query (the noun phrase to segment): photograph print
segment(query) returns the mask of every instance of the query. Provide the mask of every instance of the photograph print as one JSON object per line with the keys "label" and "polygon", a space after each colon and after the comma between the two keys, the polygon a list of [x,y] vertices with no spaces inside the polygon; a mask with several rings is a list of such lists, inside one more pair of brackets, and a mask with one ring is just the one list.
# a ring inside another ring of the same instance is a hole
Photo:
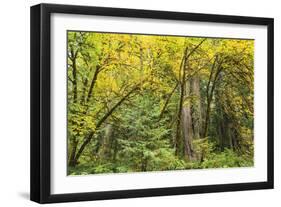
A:
{"label": "photograph print", "polygon": [[229,168],[254,167],[254,39],[242,39],[157,35],[112,33],[89,31],[67,31],[67,175],[82,175],[118,173],[131,173],[157,171],[189,170],[213,168]]}

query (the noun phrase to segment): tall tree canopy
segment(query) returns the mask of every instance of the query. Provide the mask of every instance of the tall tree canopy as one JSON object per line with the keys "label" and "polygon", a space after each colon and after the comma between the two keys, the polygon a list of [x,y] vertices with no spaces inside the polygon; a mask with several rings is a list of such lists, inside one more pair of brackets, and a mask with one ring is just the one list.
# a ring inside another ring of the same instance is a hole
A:
{"label": "tall tree canopy", "polygon": [[254,87],[253,83],[254,71],[254,40],[248,40],[146,35],[118,34],[87,32],[68,32],[68,63],[67,67],[68,91],[68,174],[88,174],[110,172],[133,172],[142,171],[229,167],[253,166],[253,103]]}

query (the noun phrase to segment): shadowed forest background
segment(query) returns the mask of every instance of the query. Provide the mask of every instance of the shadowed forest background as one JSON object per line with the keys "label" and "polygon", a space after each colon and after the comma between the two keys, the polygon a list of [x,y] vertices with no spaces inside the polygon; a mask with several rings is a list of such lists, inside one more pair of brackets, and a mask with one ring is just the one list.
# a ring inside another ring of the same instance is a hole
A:
{"label": "shadowed forest background", "polygon": [[254,64],[254,40],[249,40],[163,36],[119,34],[87,32],[68,32],[68,66],[67,70],[68,80],[68,175],[80,175],[100,173],[134,172],[213,168],[242,167],[253,166],[254,148],[253,120]]}

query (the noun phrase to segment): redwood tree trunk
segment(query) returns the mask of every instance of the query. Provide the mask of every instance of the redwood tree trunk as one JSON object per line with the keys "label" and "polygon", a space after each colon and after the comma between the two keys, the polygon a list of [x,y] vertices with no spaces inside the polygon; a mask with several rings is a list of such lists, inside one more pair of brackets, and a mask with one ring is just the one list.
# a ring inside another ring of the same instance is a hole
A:
{"label": "redwood tree trunk", "polygon": [[183,107],[182,112],[182,132],[184,140],[184,149],[185,157],[190,160],[193,160],[192,140],[193,139],[192,124],[191,113],[190,107]]}
{"label": "redwood tree trunk", "polygon": [[[192,146],[193,134],[192,123],[191,106],[191,102],[189,101],[187,101],[183,103],[182,112],[182,130],[184,145],[184,153],[186,158],[190,160],[192,160],[194,159]],[[190,95],[190,81],[188,80],[183,84],[185,85],[184,95],[185,101]]]}
{"label": "redwood tree trunk", "polygon": [[194,100],[192,102],[192,117],[194,133],[194,138],[200,138],[200,132],[202,124],[202,119],[201,104],[200,85],[200,80],[198,76],[197,75],[191,79],[191,95],[194,96]]}

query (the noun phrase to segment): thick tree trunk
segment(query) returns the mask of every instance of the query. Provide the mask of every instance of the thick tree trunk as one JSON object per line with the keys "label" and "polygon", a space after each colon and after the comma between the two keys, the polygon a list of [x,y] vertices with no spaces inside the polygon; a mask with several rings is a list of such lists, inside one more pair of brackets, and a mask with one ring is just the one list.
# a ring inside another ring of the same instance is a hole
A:
{"label": "thick tree trunk", "polygon": [[[193,133],[191,107],[192,104],[191,101],[186,101],[183,103],[182,112],[182,131],[184,143],[184,153],[186,158],[190,160],[193,160],[194,158],[192,146],[193,136],[194,135]],[[189,80],[186,80],[184,84],[184,99],[187,100],[190,96],[191,88],[191,84]]]}
{"label": "thick tree trunk", "polygon": [[194,133],[194,138],[200,138],[200,136],[201,132],[200,132],[202,124],[202,119],[201,104],[200,85],[200,80],[198,76],[197,75],[191,79],[191,94],[194,98],[192,102],[192,117]]}
{"label": "thick tree trunk", "polygon": [[189,106],[185,107],[183,107],[182,112],[182,132],[184,140],[184,149],[185,157],[190,160],[193,160],[192,140],[193,139],[192,124],[191,111]]}

